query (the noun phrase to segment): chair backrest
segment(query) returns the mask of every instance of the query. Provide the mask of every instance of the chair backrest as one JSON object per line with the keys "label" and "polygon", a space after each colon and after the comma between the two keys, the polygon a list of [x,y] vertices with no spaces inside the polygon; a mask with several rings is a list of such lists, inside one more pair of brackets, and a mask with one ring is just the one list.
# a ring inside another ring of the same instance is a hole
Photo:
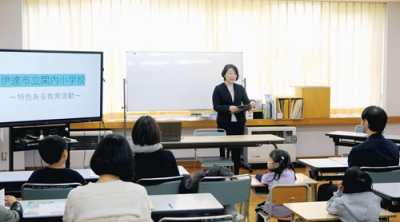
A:
{"label": "chair backrest", "polygon": [[386,167],[360,167],[360,169],[368,174],[371,178],[374,184],[375,183],[383,183],[396,182],[400,182],[400,166],[388,166]]}
{"label": "chair backrest", "polygon": [[358,133],[362,133],[362,129],[361,125],[356,125],[355,128],[355,132]]}
{"label": "chair backrest", "polygon": [[245,174],[243,175],[238,175],[227,177],[203,177],[199,182],[198,189],[198,193],[210,193],[223,205],[228,205],[246,202],[248,202],[250,198],[251,179],[250,175]]}
{"label": "chair backrest", "polygon": [[196,129],[194,132],[194,136],[224,136],[226,135],[226,131],[224,129],[216,128],[206,128],[204,129]]}
{"label": "chair backrest", "polygon": [[272,186],[269,193],[270,197],[269,196],[270,203],[269,212],[273,211],[272,210],[272,206],[275,205],[281,205],[284,203],[308,202],[309,202],[310,198],[310,190],[308,184],[295,183],[293,184],[276,184]]}
{"label": "chair backrest", "polygon": [[145,187],[147,191],[148,195],[152,195],[171,194],[178,194],[179,192],[179,187],[183,179],[182,175],[178,176],[170,177],[148,178],[143,178],[137,181],[137,183]]}
{"label": "chair backrest", "polygon": [[27,200],[50,199],[66,199],[70,191],[76,187],[82,185],[79,183],[53,183],[49,184],[45,183],[24,183],[21,188],[21,195],[23,200]]}
{"label": "chair backrest", "polygon": [[[249,221],[249,206],[251,183],[251,177],[247,174],[242,175],[238,175],[227,177],[205,177],[200,180],[198,186],[198,193],[211,193],[221,204],[225,206],[225,212],[229,214],[238,212],[235,218],[240,221],[245,220]],[[238,211],[236,209],[236,204],[240,204],[240,207]]]}
{"label": "chair backrest", "polygon": [[159,221],[159,222],[170,221],[211,221],[216,220],[220,221],[221,220],[226,221],[231,221],[235,222],[236,221],[234,217],[232,215],[226,214],[228,215],[223,215],[207,216],[189,217],[165,217],[160,220]]}

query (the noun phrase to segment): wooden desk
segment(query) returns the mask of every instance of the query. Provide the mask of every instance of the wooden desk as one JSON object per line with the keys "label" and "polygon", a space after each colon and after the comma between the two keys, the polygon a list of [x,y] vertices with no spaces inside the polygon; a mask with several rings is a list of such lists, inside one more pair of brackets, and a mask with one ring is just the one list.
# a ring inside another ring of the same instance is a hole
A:
{"label": "wooden desk", "polygon": [[[334,155],[338,157],[338,146],[348,146],[352,147],[363,142],[368,138],[366,134],[362,133],[351,132],[345,131],[332,131],[334,132],[329,132],[324,135],[328,136],[333,139],[334,145]],[[394,142],[399,148],[400,150],[400,136],[398,135],[384,135],[385,138]]]}
{"label": "wooden desk", "polygon": [[400,182],[396,183],[373,183],[373,192],[377,194],[377,195],[389,200],[394,201],[400,201]]}
{"label": "wooden desk", "polygon": [[[312,189],[314,200],[317,200],[317,189],[318,181],[316,181],[305,175],[301,173],[296,173],[296,179],[295,183],[304,183],[309,185]],[[267,186],[263,184],[255,178],[255,175],[251,175],[251,188],[256,188],[265,187]]]}
{"label": "wooden desk", "polygon": [[268,134],[262,135],[239,135],[217,136],[199,136],[197,137],[193,136],[185,137],[180,141],[162,142],[163,148],[168,149],[174,149],[197,148],[204,148],[227,147],[251,147],[260,146],[263,144],[276,144],[277,142],[281,142],[285,141],[285,139],[277,136]]}
{"label": "wooden desk", "polygon": [[[290,211],[294,214],[299,216],[302,219],[306,221],[336,221],[339,219],[337,216],[329,214],[326,210],[327,201],[321,201],[319,202],[312,202],[290,203],[284,203],[283,206],[284,206]],[[396,217],[396,214],[395,214],[384,209],[381,209],[380,216],[380,218],[385,218]]]}

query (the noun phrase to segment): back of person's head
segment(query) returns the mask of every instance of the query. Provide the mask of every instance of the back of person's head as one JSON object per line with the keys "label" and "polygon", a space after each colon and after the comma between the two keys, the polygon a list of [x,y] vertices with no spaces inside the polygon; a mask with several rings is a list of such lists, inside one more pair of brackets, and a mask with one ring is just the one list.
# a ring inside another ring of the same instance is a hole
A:
{"label": "back of person's head", "polygon": [[382,133],[385,128],[387,121],[388,118],[386,113],[382,108],[375,106],[369,106],[362,111],[361,118],[362,120],[366,120],[368,121],[369,129],[372,131]]}
{"label": "back of person's head", "polygon": [[294,167],[291,161],[291,159],[289,154],[287,151],[278,149],[275,149],[271,151],[269,155],[270,157],[274,162],[279,164],[279,166],[277,168],[273,169],[269,169],[270,171],[275,172],[274,180],[278,180],[285,169],[290,169],[294,171]]}
{"label": "back of person's head", "polygon": [[158,125],[154,118],[150,116],[142,116],[135,123],[131,133],[133,143],[138,144],[142,146],[147,145],[153,145],[159,143],[160,143],[160,130]]}
{"label": "back of person's head", "polygon": [[133,171],[134,163],[132,151],[130,146],[127,140],[123,136],[114,134],[109,134],[100,141],[91,159],[90,164],[92,171],[98,175],[109,174],[117,176],[124,181],[132,181],[133,177]]}
{"label": "back of person's head", "polygon": [[64,150],[68,149],[67,148],[67,144],[64,139],[59,136],[48,136],[41,140],[39,144],[39,153],[41,157],[45,162],[49,164],[53,164],[59,162],[63,154]]}
{"label": "back of person's head", "polygon": [[370,176],[366,173],[361,170],[357,167],[350,167],[345,173],[342,183],[342,184],[344,188],[344,193],[357,193],[369,191],[372,191],[372,180]]}
{"label": "back of person's head", "polygon": [[226,80],[225,75],[228,71],[228,70],[232,68],[235,72],[237,76],[236,79],[237,81],[239,78],[239,72],[236,66],[232,64],[226,64],[221,73],[222,78],[223,76],[224,81]]}

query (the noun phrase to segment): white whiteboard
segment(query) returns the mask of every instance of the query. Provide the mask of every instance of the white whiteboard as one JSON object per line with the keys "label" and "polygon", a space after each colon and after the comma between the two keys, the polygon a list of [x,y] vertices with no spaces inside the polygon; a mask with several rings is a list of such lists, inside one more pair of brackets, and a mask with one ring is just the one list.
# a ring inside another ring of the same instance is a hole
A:
{"label": "white whiteboard", "polygon": [[164,52],[160,53],[154,52],[127,52],[127,90],[126,103],[128,111],[163,111],[186,110],[213,110],[212,95],[215,86],[223,82],[221,72],[226,64],[233,64],[238,67],[239,75],[239,80],[235,83],[242,84],[243,80],[242,52]]}

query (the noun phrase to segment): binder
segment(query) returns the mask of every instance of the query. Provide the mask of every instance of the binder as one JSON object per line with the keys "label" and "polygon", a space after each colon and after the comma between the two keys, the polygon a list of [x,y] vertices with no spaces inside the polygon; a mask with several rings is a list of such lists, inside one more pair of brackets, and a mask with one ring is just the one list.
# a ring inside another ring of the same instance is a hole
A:
{"label": "binder", "polygon": [[284,99],[283,102],[284,100],[283,104],[284,103],[283,113],[284,115],[284,119],[289,119],[289,99]]}

